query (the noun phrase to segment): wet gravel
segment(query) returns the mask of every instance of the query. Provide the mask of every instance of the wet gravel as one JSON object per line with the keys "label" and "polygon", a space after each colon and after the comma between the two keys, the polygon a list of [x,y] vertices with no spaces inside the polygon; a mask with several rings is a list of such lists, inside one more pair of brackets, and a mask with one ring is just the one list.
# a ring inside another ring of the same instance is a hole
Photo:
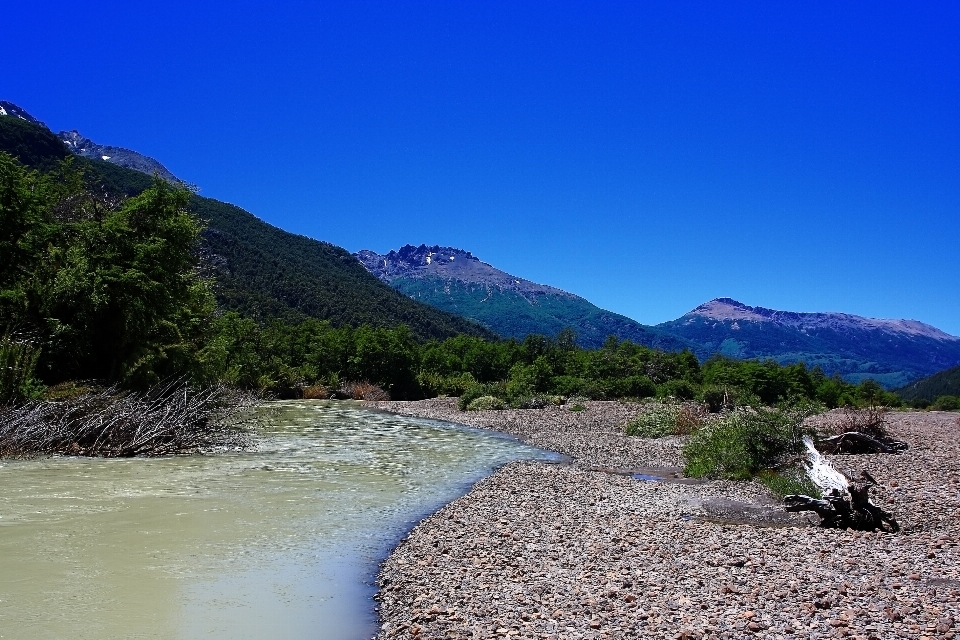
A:
{"label": "wet gravel", "polygon": [[491,428],[570,456],[570,464],[511,463],[479,483],[467,494],[420,523],[381,566],[378,597],[382,627],[376,638],[953,638],[960,628],[960,426],[954,413],[893,413],[886,418],[889,431],[912,446],[902,455],[834,456],[834,465],[853,473],[866,468],[881,484],[872,494],[904,527],[899,535],[822,530],[800,516],[787,520],[763,516],[780,510],[758,484],[723,482],[689,483],[674,479],[682,444],[679,438],[651,440],[624,437],[621,427],[641,406],[611,402],[589,402],[587,411],[576,413],[560,409],[460,413],[450,399],[407,403],[376,403],[382,409]]}

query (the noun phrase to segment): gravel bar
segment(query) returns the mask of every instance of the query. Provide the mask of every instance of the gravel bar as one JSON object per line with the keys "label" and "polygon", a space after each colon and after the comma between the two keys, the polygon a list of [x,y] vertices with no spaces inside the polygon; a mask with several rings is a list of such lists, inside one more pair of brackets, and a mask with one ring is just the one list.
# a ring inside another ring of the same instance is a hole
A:
{"label": "gravel bar", "polygon": [[653,440],[625,437],[621,426],[644,405],[613,402],[590,402],[582,413],[555,407],[539,410],[459,412],[451,399],[369,403],[383,410],[497,430],[570,457],[569,464],[513,462],[475,485],[470,492],[419,523],[380,568],[378,596],[381,627],[376,639],[397,638],[857,638],[955,638],[960,618],[960,427],[956,413],[889,413],[886,427],[911,447],[901,455],[835,456],[833,463],[849,473],[867,469],[882,485],[873,490],[874,499],[895,514],[903,529],[898,535],[819,529],[812,514],[786,516],[757,483],[693,482],[677,478],[682,442],[678,437]]}

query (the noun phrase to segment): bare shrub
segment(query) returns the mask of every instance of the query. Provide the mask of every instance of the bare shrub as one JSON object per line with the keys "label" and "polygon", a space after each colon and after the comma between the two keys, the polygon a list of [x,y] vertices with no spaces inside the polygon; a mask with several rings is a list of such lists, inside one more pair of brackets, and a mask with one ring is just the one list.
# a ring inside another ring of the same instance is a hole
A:
{"label": "bare shrub", "polygon": [[389,401],[390,397],[389,393],[381,388],[371,383],[364,381],[359,382],[347,382],[342,384],[338,389],[336,393],[337,397],[358,400],[381,401]]}
{"label": "bare shrub", "polygon": [[863,409],[848,408],[840,409],[834,413],[828,427],[831,432],[836,435],[849,432],[859,432],[877,439],[882,440],[889,438],[889,434],[884,426],[884,422],[887,409],[883,407],[868,407]]}
{"label": "bare shrub", "polygon": [[699,430],[705,423],[704,409],[702,405],[696,405],[686,404],[682,406],[677,414],[674,429],[674,433],[678,435],[689,435]]}
{"label": "bare shrub", "polygon": [[201,389],[177,380],[142,393],[120,391],[114,387],[91,391],[59,401],[32,402],[0,409],[0,456],[21,457],[53,453],[105,457],[154,456],[202,451],[224,446],[245,445],[248,439],[242,430],[230,421],[242,409],[251,407],[259,398],[219,385]]}
{"label": "bare shrub", "polygon": [[302,388],[302,395],[303,399],[328,399],[331,395],[329,390],[326,386],[318,384]]}

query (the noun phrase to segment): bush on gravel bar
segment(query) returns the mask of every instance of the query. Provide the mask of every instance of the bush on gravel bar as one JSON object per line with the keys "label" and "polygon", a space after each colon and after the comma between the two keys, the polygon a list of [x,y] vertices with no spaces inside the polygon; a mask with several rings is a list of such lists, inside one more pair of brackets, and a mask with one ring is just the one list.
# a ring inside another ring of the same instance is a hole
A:
{"label": "bush on gravel bar", "polygon": [[465,409],[469,411],[498,410],[505,408],[502,400],[493,396],[482,396],[471,401]]}
{"label": "bush on gravel bar", "polygon": [[787,406],[743,408],[717,418],[692,435],[683,452],[686,461],[685,474],[689,476],[731,479],[749,479],[762,470],[780,467],[789,457],[799,454],[803,447],[802,437],[813,432],[802,424],[805,419],[822,409],[812,404],[800,404]]}

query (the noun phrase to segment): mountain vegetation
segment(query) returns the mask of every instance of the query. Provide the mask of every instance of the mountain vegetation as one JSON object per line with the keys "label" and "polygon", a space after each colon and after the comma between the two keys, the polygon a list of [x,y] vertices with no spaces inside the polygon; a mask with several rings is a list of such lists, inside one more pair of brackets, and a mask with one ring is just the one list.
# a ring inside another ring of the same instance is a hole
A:
{"label": "mountain vegetation", "polygon": [[690,350],[703,361],[715,355],[746,359],[771,359],[784,365],[801,362],[854,383],[871,378],[890,390],[960,362],[960,339],[919,322],[902,320],[875,320],[841,313],[795,313],[748,306],[726,297],[705,303],[676,320],[651,327],[599,308],[578,296],[550,286],[533,283],[488,265],[466,251],[449,247],[408,245],[382,255],[365,249],[355,254],[365,267],[383,281],[412,298],[476,321],[504,336],[521,339],[530,334],[555,335],[567,326],[575,329],[579,346],[597,349],[610,334],[637,344],[673,351]]}
{"label": "mountain vegetation", "polygon": [[658,329],[669,332],[692,343],[694,352],[701,358],[708,358],[715,354],[744,359],[771,359],[783,364],[803,362],[812,367],[819,367],[829,375],[838,374],[848,381],[876,380],[889,389],[898,388],[911,381],[960,363],[960,339],[917,321],[869,319],[847,314],[831,313],[795,313],[748,306],[726,297],[705,303],[676,320],[657,325]]}
{"label": "mountain vegetation", "polygon": [[[334,245],[286,232],[266,223],[238,207],[194,194],[187,194],[186,209],[199,218],[203,228],[200,250],[205,275],[214,278],[214,291],[220,308],[259,318],[281,317],[291,321],[312,318],[328,320],[335,326],[356,326],[367,324],[376,327],[408,326],[418,340],[464,334],[493,338],[494,334],[470,321],[414,301],[396,292],[369,274],[348,252]],[[0,117],[0,151],[5,151],[25,165],[44,171],[50,171],[71,154],[61,141],[45,127],[12,117]],[[134,197],[152,186],[152,177],[137,171],[96,159],[73,157],[73,166],[80,172],[91,190],[109,198]]]}
{"label": "mountain vegetation", "polygon": [[580,347],[574,329],[564,328],[553,337],[539,335],[503,340],[477,325],[416,302],[384,285],[343,249],[278,230],[238,208],[201,197],[166,181],[111,164],[61,153],[43,127],[0,116],[0,140],[13,141],[0,155],[0,402],[7,404],[35,397],[65,394],[85,380],[145,391],[172,379],[187,379],[198,385],[226,384],[289,396],[335,392],[348,381],[366,381],[401,399],[458,394],[465,409],[481,397],[490,406],[535,407],[564,398],[671,398],[702,401],[717,410],[729,404],[774,403],[805,398],[830,406],[900,403],[871,379],[856,385],[804,365],[714,357],[702,362],[689,350],[667,352],[611,336],[596,350]]}
{"label": "mountain vegetation", "polygon": [[936,409],[951,410],[960,409],[960,365],[934,374],[905,386],[895,391],[899,396],[913,406],[924,408],[928,407]]}
{"label": "mountain vegetation", "polygon": [[366,268],[384,282],[413,299],[477,322],[502,336],[523,340],[527,335],[536,334],[555,336],[564,328],[572,328],[577,335],[577,344],[585,348],[599,348],[610,335],[638,344],[673,351],[695,347],[683,339],[598,307],[583,298],[554,287],[538,284],[507,273],[479,260],[469,252],[449,247],[408,245],[383,255],[367,250],[360,251],[355,255]]}

